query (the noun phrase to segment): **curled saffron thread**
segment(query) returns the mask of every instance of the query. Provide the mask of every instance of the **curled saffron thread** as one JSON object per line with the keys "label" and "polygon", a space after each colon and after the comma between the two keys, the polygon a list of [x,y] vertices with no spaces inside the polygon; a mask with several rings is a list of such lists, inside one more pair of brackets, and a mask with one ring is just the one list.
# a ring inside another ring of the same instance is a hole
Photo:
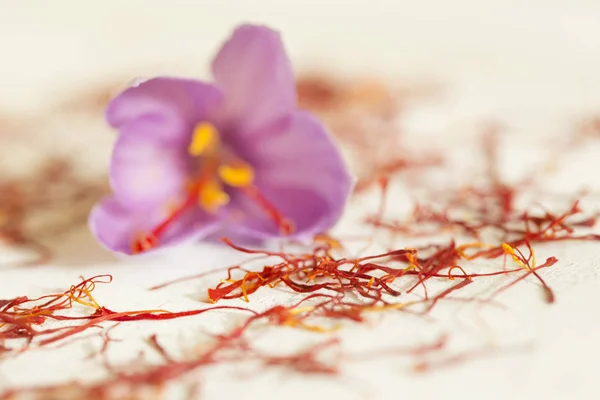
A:
{"label": "curled saffron thread", "polygon": [[[65,292],[31,299],[24,296],[6,302],[0,311],[0,322],[2,326],[0,333],[0,341],[23,338],[27,340],[25,347],[20,351],[25,351],[35,337],[59,332],[62,328],[54,328],[41,331],[34,329],[33,325],[41,325],[48,319],[60,320],[66,318],[56,314],[57,312],[69,309],[76,303],[88,306],[95,302],[89,293],[95,288],[96,283],[109,283],[113,278],[108,275],[99,275],[88,279],[83,279],[78,285],[73,285]],[[91,301],[82,300],[86,298]]]}
{"label": "curled saffron thread", "polygon": [[469,276],[466,272],[461,266],[457,265],[455,265],[448,269],[448,277],[450,280],[454,280],[457,276],[453,275],[452,272],[455,269],[460,269],[463,274],[462,278],[463,277],[469,277]]}

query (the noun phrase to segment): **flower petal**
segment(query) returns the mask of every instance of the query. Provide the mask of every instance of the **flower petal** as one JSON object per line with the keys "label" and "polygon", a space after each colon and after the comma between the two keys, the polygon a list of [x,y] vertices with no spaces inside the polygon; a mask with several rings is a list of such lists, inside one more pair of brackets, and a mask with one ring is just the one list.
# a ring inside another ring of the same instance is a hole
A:
{"label": "flower petal", "polygon": [[[339,150],[321,123],[306,112],[297,111],[288,118],[266,130],[258,137],[250,135],[251,140],[240,144],[239,149],[244,145],[243,157],[255,167],[256,184],[260,191],[284,216],[292,221],[296,228],[292,236],[297,237],[308,237],[327,230],[335,224],[341,215],[353,184],[353,180],[343,160]],[[236,193],[231,206],[241,208],[246,219],[233,229],[250,236],[263,238],[281,236],[277,227],[257,204],[241,193]]]}
{"label": "flower petal", "polygon": [[112,101],[107,110],[107,118],[110,124],[119,130],[120,134],[114,147],[110,169],[110,183],[117,197],[123,204],[130,204],[143,209],[155,207],[159,203],[173,200],[183,194],[190,173],[191,161],[186,149],[192,137],[193,126],[197,123],[211,118],[211,113],[218,105],[221,99],[221,94],[214,86],[191,80],[171,78],[157,78],[142,82],[126,90]]}
{"label": "flower petal", "polygon": [[185,147],[181,148],[173,146],[169,147],[162,147],[152,140],[147,140],[144,135],[144,131],[126,131],[116,141],[110,162],[110,183],[115,195],[123,204],[143,210],[154,208],[160,205],[175,201],[185,195],[186,186],[192,173],[192,161],[185,151]]}
{"label": "flower petal", "polygon": [[213,62],[212,69],[216,81],[226,98],[224,114],[224,119],[237,126],[241,125],[252,131],[257,130],[292,111],[296,104],[296,96],[295,83],[292,68],[280,37],[279,33],[263,26],[243,25],[236,29],[230,39],[225,43]]}
{"label": "flower petal", "polygon": [[121,130],[131,125],[136,125],[138,130],[143,131],[146,137],[164,145],[171,145],[180,146],[184,141],[186,146],[194,124],[210,118],[211,113],[218,108],[222,101],[222,94],[215,86],[198,81],[179,78],[161,77],[138,82],[124,91],[110,102],[106,112],[107,121],[112,127]]}
{"label": "flower petal", "polygon": [[[137,235],[150,232],[167,214],[156,211],[151,213],[133,211],[126,208],[114,197],[110,196],[105,198],[95,206],[91,213],[88,221],[91,232],[102,245],[110,251],[127,254],[131,254],[131,245]],[[159,239],[159,245],[157,249],[203,238],[218,230],[218,225],[214,219],[203,213],[198,209],[191,209],[170,226]]]}

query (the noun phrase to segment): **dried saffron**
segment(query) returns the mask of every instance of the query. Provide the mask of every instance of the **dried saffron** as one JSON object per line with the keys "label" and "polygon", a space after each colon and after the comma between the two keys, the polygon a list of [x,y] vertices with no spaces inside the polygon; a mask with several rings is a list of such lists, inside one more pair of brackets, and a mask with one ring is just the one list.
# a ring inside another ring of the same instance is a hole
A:
{"label": "dried saffron", "polygon": [[[25,178],[8,178],[0,179],[0,241],[11,246],[27,249],[33,253],[34,257],[23,262],[18,265],[27,266],[40,265],[50,260],[52,256],[50,249],[43,243],[44,239],[64,233],[72,228],[85,221],[90,206],[96,198],[107,190],[105,182],[91,181],[77,176],[74,165],[69,160],[60,158],[51,158],[42,163],[40,167],[31,174]],[[52,223],[48,225],[40,225],[37,221],[46,218],[51,215],[60,215],[60,219],[52,218]]]}

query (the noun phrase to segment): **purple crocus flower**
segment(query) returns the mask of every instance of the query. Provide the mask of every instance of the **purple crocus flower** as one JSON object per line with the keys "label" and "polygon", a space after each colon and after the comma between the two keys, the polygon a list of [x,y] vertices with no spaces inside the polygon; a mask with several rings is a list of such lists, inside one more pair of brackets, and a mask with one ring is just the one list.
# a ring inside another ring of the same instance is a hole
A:
{"label": "purple crocus flower", "polygon": [[208,237],[217,233],[237,237],[261,240],[285,235],[300,239],[309,238],[332,227],[340,217],[351,188],[352,180],[337,147],[320,122],[308,113],[297,109],[295,83],[291,66],[278,33],[263,26],[244,25],[237,28],[218,53],[212,64],[215,84],[180,78],[160,77],[136,83],[111,101],[106,112],[108,123],[120,132],[112,154],[109,177],[114,194],[103,199],[92,211],[89,222],[91,230],[101,244],[112,251],[128,254],[135,254],[156,248]]}

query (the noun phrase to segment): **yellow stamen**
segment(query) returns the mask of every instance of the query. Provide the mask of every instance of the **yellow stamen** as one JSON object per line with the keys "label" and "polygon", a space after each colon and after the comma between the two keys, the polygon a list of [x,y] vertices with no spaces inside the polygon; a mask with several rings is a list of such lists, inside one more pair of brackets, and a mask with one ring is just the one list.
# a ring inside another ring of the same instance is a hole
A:
{"label": "yellow stamen", "polygon": [[219,167],[218,172],[219,176],[223,182],[230,186],[237,187],[244,187],[248,186],[253,183],[254,179],[254,170],[249,166],[244,164],[238,165],[230,165],[224,164]]}
{"label": "yellow stamen", "polygon": [[199,156],[207,152],[212,152],[215,150],[218,143],[219,134],[215,126],[207,122],[201,122],[195,126],[192,136],[192,139],[188,147],[188,153],[193,156]]}
{"label": "yellow stamen", "polygon": [[209,181],[200,190],[198,199],[200,206],[209,212],[214,212],[221,206],[228,204],[230,197],[224,192],[219,184],[215,181]]}

